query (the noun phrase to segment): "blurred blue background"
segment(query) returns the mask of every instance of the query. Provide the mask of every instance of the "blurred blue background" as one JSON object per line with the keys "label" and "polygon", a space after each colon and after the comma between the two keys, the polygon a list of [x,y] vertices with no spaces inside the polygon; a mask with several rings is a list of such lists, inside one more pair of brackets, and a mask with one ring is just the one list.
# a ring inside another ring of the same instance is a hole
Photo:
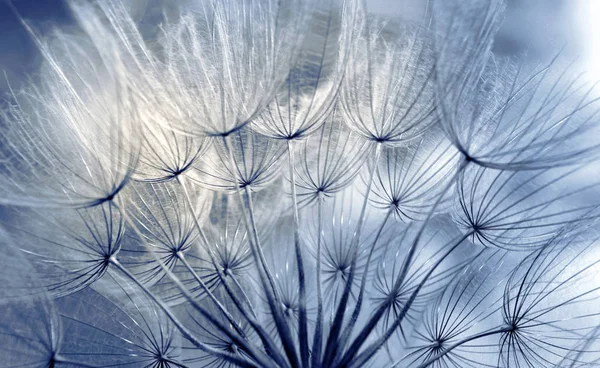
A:
{"label": "blurred blue background", "polygon": [[[7,2],[0,0],[0,69],[7,75],[0,78],[0,90],[6,90],[7,86],[6,77],[12,83],[18,84],[29,74],[36,70],[40,62],[39,54],[34,43]],[[53,26],[58,24],[62,25],[71,23],[72,19],[68,8],[65,2],[61,0],[15,0],[12,5],[41,32],[48,32]]]}

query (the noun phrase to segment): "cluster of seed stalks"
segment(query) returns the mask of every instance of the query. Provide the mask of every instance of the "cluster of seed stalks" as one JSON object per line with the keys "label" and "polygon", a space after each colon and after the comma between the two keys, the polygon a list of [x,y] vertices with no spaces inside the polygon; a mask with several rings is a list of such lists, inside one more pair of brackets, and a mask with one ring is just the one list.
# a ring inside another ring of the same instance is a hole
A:
{"label": "cluster of seed stalks", "polygon": [[0,146],[2,225],[0,236],[0,367],[353,367],[528,367],[584,368],[600,365],[600,243],[596,226],[600,211],[600,177],[595,159],[600,157],[600,98],[593,83],[562,55],[536,66],[492,53],[493,39],[502,19],[502,0],[428,1],[418,22],[374,16],[360,0],[193,0],[156,7],[155,22],[142,21],[131,4],[116,0],[69,2],[78,30],[59,30],[43,36],[26,19],[22,21],[45,59],[41,69],[25,86],[12,88],[1,110]]}

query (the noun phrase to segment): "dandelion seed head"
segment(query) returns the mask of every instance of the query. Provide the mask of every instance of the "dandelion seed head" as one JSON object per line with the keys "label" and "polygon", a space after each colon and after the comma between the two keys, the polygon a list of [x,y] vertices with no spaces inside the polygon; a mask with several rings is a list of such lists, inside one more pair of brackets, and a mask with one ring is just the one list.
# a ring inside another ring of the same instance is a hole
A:
{"label": "dandelion seed head", "polygon": [[120,0],[96,3],[68,2],[77,26],[40,37],[34,24],[22,21],[45,59],[40,72],[21,88],[13,88],[0,115],[4,129],[0,134],[0,202],[5,232],[0,232],[0,308],[7,318],[0,320],[0,355],[7,355],[1,366],[244,367],[374,367],[378,368],[587,367],[598,364],[598,232],[597,143],[593,138],[598,126],[597,87],[584,79],[563,53],[535,67],[522,59],[497,56],[493,43],[505,9],[503,0],[431,1],[420,20],[395,19],[371,13],[365,1],[193,0],[140,12]]}

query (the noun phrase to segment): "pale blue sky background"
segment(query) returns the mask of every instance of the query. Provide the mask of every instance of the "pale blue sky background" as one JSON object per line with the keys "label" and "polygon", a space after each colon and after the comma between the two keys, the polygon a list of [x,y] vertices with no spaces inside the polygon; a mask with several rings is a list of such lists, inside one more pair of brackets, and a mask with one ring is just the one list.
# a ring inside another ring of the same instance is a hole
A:
{"label": "pale blue sky background", "polygon": [[[0,0],[0,70],[6,73],[12,84],[37,68],[39,61],[38,53],[34,44],[25,30],[4,0]],[[48,30],[54,24],[62,24],[69,23],[71,18],[68,9],[62,0],[17,0],[12,3],[24,17],[41,30]],[[0,89],[6,89],[5,79],[3,75],[0,82]]]}

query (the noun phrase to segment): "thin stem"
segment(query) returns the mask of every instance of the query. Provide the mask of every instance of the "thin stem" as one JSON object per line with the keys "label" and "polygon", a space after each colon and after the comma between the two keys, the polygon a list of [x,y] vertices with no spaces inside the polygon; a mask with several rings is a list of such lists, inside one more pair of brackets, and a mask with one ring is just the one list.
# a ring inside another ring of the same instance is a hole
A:
{"label": "thin stem", "polygon": [[[255,318],[257,317],[251,302],[246,292],[241,285],[237,279],[233,274],[229,274],[228,276],[229,276],[241,294],[243,299],[243,302],[248,305],[253,317]],[[239,301],[236,296],[236,299],[234,299],[238,305],[242,305]],[[225,277],[222,279],[225,280]]]}
{"label": "thin stem", "polygon": [[[258,321],[252,305],[245,291],[235,277],[231,273],[229,276],[242,295],[243,300],[240,300],[221,271],[217,269],[218,275],[227,293],[233,301],[237,309],[256,332],[260,338],[263,344],[263,347],[269,356],[275,360],[280,367],[287,367],[288,365],[284,357],[280,353],[278,349],[265,329],[260,324]],[[248,310],[243,306],[248,305]]]}
{"label": "thin stem", "polygon": [[[183,336],[191,342],[197,347],[207,353],[212,354],[220,358],[227,357],[227,361],[235,360],[239,362],[243,362],[248,366],[255,367],[248,362],[220,352],[204,344],[195,338],[189,330],[177,319],[168,306],[157,297],[119,262],[114,255],[107,259],[108,263],[113,265],[126,276],[134,282],[150,299],[157,304],[181,332]],[[181,283],[178,278],[174,276],[170,270],[162,261],[159,257],[152,253],[155,259],[171,279],[175,282],[186,297],[194,306],[195,308],[217,326],[220,325],[211,315],[198,305],[190,294]],[[145,239],[136,225],[131,219],[125,210],[120,209],[124,219],[131,227],[134,232],[138,235],[139,239]],[[255,358],[254,349],[246,343],[244,339],[239,339],[233,334],[228,333],[229,337],[242,347],[248,347],[250,350],[246,352],[253,358]],[[221,328],[226,334],[228,330],[221,326]],[[260,364],[262,359],[256,359]]]}
{"label": "thin stem", "polygon": [[302,252],[300,245],[299,224],[299,213],[298,209],[296,188],[295,167],[295,158],[293,146],[293,140],[288,140],[288,149],[289,167],[292,192],[294,231],[294,245],[296,257],[298,277],[299,287],[299,322],[298,337],[300,344],[300,351],[302,367],[308,367],[309,354],[308,341],[308,332],[307,309],[305,274]]}
{"label": "thin stem", "polygon": [[[219,302],[210,289],[206,286],[204,282],[197,274],[186,259],[182,252],[177,252],[177,256],[182,262],[186,268],[192,275],[215,304],[234,326],[236,325],[230,314],[223,305]],[[193,219],[195,227],[199,233],[201,239],[207,249],[210,247],[208,240],[203,230],[198,221],[198,217],[192,205],[191,198],[183,180],[177,176],[177,181],[183,190],[185,199],[190,211],[190,213]],[[213,261],[213,265],[221,280],[223,280],[221,273],[216,264]],[[214,260],[210,251],[211,260]]]}
{"label": "thin stem", "polygon": [[226,317],[229,323],[233,326],[237,333],[241,335],[244,339],[246,337],[244,332],[232,315],[214,295],[209,289],[204,282],[195,271],[191,266],[187,260],[182,252],[178,252],[177,256],[181,261],[187,270],[193,277],[196,281],[207,294],[211,300],[222,314]]}
{"label": "thin stem", "polygon": [[318,192],[318,223],[317,244],[316,267],[316,279],[317,301],[317,316],[315,329],[312,348],[312,359],[311,364],[312,368],[316,368],[319,367],[321,356],[323,333],[323,301],[321,280],[322,266],[321,268],[322,254],[321,250],[322,244],[323,212],[324,196],[322,192]]}
{"label": "thin stem", "polygon": [[343,349],[350,337],[360,314],[365,291],[368,272],[374,250],[386,224],[394,210],[391,206],[380,226],[371,246],[365,267],[361,282],[360,290],[354,310],[350,320],[349,321],[340,340],[339,346]]}
{"label": "thin stem", "polygon": [[[285,362],[279,354],[268,334],[255,319],[255,317],[250,316],[244,308],[242,303],[228,285],[226,279],[215,262],[211,252],[209,252],[214,267],[225,287],[228,294],[232,299],[243,316],[254,330],[257,332],[262,341],[266,351],[268,351],[270,356],[274,358],[280,366],[285,366]],[[196,228],[200,235],[201,240],[208,249],[210,245],[204,231],[198,222],[198,218],[192,205],[191,198],[183,180],[178,177],[177,180],[182,188]],[[214,296],[211,291],[207,288],[202,280],[198,276],[181,253],[177,253],[186,267],[218,306],[221,311],[225,314],[232,325],[237,327],[238,324],[233,320],[230,314]],[[232,276],[233,281],[243,294],[248,305],[251,305],[243,289]],[[253,315],[254,315],[253,309],[249,308]]]}
{"label": "thin stem", "polygon": [[[274,344],[268,333],[264,330],[256,318],[257,318],[247,294],[233,275],[229,273],[229,277],[233,280],[234,284],[242,295],[243,300],[240,300],[221,271],[216,268],[219,277],[228,295],[229,295],[237,309],[256,332],[261,339],[263,347],[268,355],[275,360],[280,367],[287,367],[288,365],[284,357],[280,353],[278,348]],[[248,309],[244,308],[248,305]],[[212,264],[217,267],[215,263]]]}
{"label": "thin stem", "polygon": [[[281,308],[283,304],[279,300],[277,289],[274,290],[276,299],[268,300],[274,320],[277,329],[289,360],[293,367],[299,367],[300,365],[291,332],[287,323],[283,316]],[[244,189],[247,202],[247,208],[250,215],[251,230],[254,238],[257,243],[255,244],[260,244],[259,241],[254,211],[252,201],[251,189],[246,186]],[[269,270],[264,256],[261,251],[261,256],[265,266],[266,272]],[[271,278],[270,282],[272,282],[274,288],[275,288],[274,280]],[[266,298],[269,298],[268,293]]]}
{"label": "thin stem", "polygon": [[[172,271],[166,267],[160,258],[155,256],[156,261],[159,263],[166,273],[169,278],[174,282],[183,293],[186,298],[195,309],[205,318],[220,331],[226,334],[232,341],[236,345],[264,367],[275,367],[264,352],[257,350],[246,338],[244,333],[235,321],[231,319],[236,330],[235,332],[230,330],[227,325],[222,323],[210,312],[197,302],[178,277],[174,275]],[[238,332],[238,328],[241,332],[243,333]]]}
{"label": "thin stem", "polygon": [[[469,237],[473,233],[467,233],[459,238],[441,257],[432,267],[424,277],[412,293],[410,297],[403,307],[393,324],[388,328],[384,334],[366,349],[355,359],[354,358],[372,330],[387,308],[387,304],[382,304],[375,313],[373,317],[357,337],[341,360],[339,367],[360,367],[370,359],[386,342],[400,325],[404,319],[410,308],[423,287],[440,264]],[[394,290],[398,289],[400,285],[394,285]]]}
{"label": "thin stem", "polygon": [[193,205],[188,191],[184,181],[178,176],[176,179],[178,183],[182,189],[184,193],[184,197],[186,201],[186,203],[190,210],[190,213],[194,222],[195,227],[198,232],[203,244],[208,248],[210,244],[203,229],[200,225],[198,221],[198,217],[196,213]]}
{"label": "thin stem", "polygon": [[484,332],[467,337],[455,343],[444,349],[440,352],[427,360],[418,366],[417,368],[424,368],[428,366],[446,355],[456,348],[466,343],[485,337],[497,334],[506,333],[512,330],[509,328],[502,328],[500,329],[495,329],[490,331]]}
{"label": "thin stem", "polygon": [[[203,307],[199,305],[186,287],[172,273],[163,263],[162,261],[158,260],[159,264],[167,274],[170,277],[196,310],[197,310],[232,339],[238,343],[246,349],[250,349],[249,354],[254,357],[260,352],[252,353],[255,349],[249,345],[244,332],[237,321],[233,317],[207,286],[185,258],[183,252],[177,252],[175,255],[183,264],[187,270],[193,277],[217,308],[225,317],[229,323],[235,330],[238,336],[230,332]],[[191,202],[187,191],[183,185],[182,181],[178,177],[179,184],[183,187],[186,199],[193,219],[198,231],[204,235],[193,207],[191,207]],[[144,239],[137,228],[132,222],[131,226],[135,232],[139,235],[140,239]]]}
{"label": "thin stem", "polygon": [[[245,225],[247,229],[252,235],[249,239],[250,249],[257,266],[258,273],[280,338],[289,361],[293,367],[299,367],[300,364],[289,327],[283,317],[281,309],[281,303],[273,277],[269,269],[263,253],[258,234],[252,203],[252,199],[250,189],[247,185],[243,187],[247,202],[245,206],[240,187],[235,173],[233,178],[236,188],[235,192],[241,208]],[[227,141],[227,136],[222,136],[223,143],[227,153],[231,170],[235,170],[236,165],[231,147]]]}
{"label": "thin stem", "polygon": [[193,336],[192,332],[185,327],[171,311],[169,307],[159,299],[144,285],[132,274],[124,267],[120,263],[115,257],[110,257],[109,261],[112,265],[127,277],[143,291],[165,314],[180,331],[185,338],[191,342],[194,346],[207,353],[231,363],[244,367],[260,368],[259,366],[247,361],[217,350],[203,343]]}
{"label": "thin stem", "polygon": [[[450,189],[459,175],[468,165],[469,161],[464,160],[460,163],[456,172],[453,177],[442,191],[434,204],[430,210],[427,217],[420,226],[415,238],[412,242],[409,252],[402,266],[401,272],[398,276],[394,284],[393,289],[395,291],[399,290],[407,274],[413,258],[416,252],[418,243],[425,229],[435,210],[448,190]],[[377,324],[385,312],[386,306],[382,305],[372,316],[342,358],[340,367],[350,363],[372,330]],[[397,321],[398,326],[406,313],[407,309],[411,305],[424,283],[435,269],[441,263],[441,259],[426,276],[420,285],[415,291],[403,309]],[[447,253],[442,260],[449,254]]]}
{"label": "thin stem", "polygon": [[353,283],[358,255],[358,250],[360,242],[360,236],[361,232],[367,205],[373,182],[376,169],[382,148],[381,143],[377,142],[376,144],[374,161],[372,169],[370,171],[365,195],[355,233],[351,245],[351,249],[354,248],[354,252],[351,265],[343,292],[340,301],[338,305],[333,323],[331,327],[326,346],[322,365],[328,367],[333,361],[339,347],[338,342],[339,334],[343,323],[346,306],[350,296]]}

